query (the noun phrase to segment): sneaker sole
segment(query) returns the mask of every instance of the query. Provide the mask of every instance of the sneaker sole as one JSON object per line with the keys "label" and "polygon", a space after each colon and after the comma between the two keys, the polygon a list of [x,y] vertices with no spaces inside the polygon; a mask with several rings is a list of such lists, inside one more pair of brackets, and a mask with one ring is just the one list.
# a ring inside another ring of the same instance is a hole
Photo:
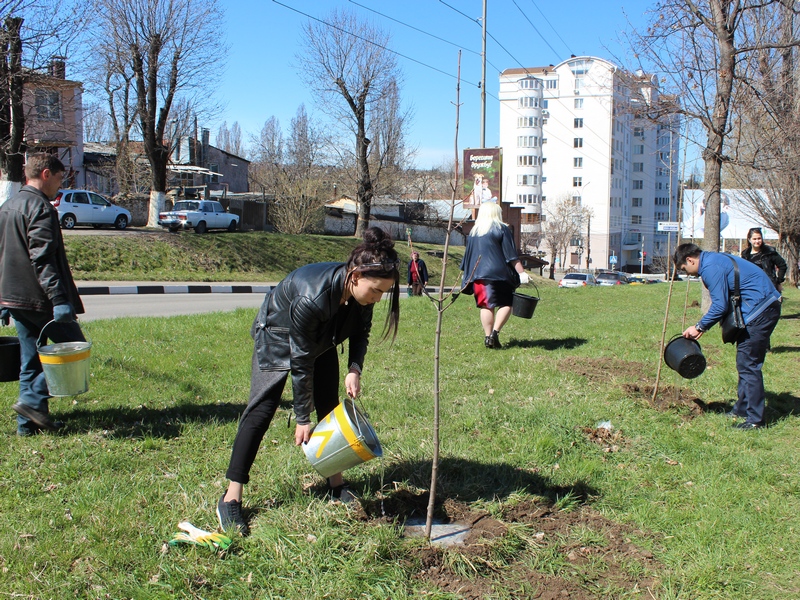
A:
{"label": "sneaker sole", "polygon": [[12,406],[13,410],[22,416],[28,419],[34,423],[39,427],[51,431],[56,431],[61,428],[45,415],[42,413],[23,404],[17,403]]}

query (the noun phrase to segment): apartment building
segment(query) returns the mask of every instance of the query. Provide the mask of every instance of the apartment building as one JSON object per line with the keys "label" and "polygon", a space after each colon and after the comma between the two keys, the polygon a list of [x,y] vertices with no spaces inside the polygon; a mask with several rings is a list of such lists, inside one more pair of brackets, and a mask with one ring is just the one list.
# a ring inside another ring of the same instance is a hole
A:
{"label": "apartment building", "polygon": [[[583,225],[581,235],[574,240],[561,267],[591,268],[635,270],[640,267],[640,252],[645,253],[644,266],[669,254],[668,233],[658,231],[658,222],[676,220],[679,138],[677,117],[664,118],[657,122],[635,116],[643,105],[653,106],[667,99],[660,96],[656,78],[640,73],[630,73],[601,58],[584,56],[571,58],[555,66],[505,70],[500,77],[500,139],[504,155],[504,180],[508,185],[505,199],[524,202],[531,198],[525,210],[538,215],[538,230],[547,227],[547,200],[570,199],[589,209],[591,216]],[[537,144],[538,165],[527,165],[525,155],[534,154],[520,146],[531,116],[539,116],[538,125],[530,134]],[[527,114],[523,108],[534,90],[538,91],[538,115]],[[528,196],[527,183],[537,183],[532,190]],[[526,219],[532,226],[537,217],[532,216]]]}

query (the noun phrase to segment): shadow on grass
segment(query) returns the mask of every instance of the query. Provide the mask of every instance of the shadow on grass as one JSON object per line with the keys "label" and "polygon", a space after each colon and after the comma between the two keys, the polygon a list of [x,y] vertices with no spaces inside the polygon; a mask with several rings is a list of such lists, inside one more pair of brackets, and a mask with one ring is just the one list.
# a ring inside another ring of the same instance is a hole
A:
{"label": "shadow on grass", "polygon": [[569,337],[570,338],[552,339],[526,340],[511,339],[505,345],[505,347],[534,348],[542,348],[548,351],[552,351],[562,349],[573,349],[589,342],[585,338]]}
{"label": "shadow on grass", "polygon": [[793,313],[795,314],[791,314],[781,315],[780,319],[786,319],[784,320],[795,319],[800,319],[800,313]]}
{"label": "shadow on grass", "polygon": [[[579,502],[588,502],[590,498],[599,496],[599,491],[582,481],[566,486],[556,485],[549,479],[532,470],[527,470],[502,462],[494,462],[456,458],[442,458],[439,463],[437,486],[437,512],[445,500],[456,500],[466,503],[482,500],[493,501],[507,498],[514,493],[524,493],[541,496],[555,502],[568,496]],[[383,485],[390,490],[392,482],[402,482],[420,489],[426,489],[430,487],[431,460],[418,460],[397,463],[388,468],[383,475],[373,475],[367,480],[357,484],[358,489],[364,486],[377,491]],[[416,496],[425,498],[424,502],[407,507],[411,512],[426,513],[428,493]],[[365,505],[365,510],[370,514],[370,507]]]}
{"label": "shadow on grass", "polygon": [[773,353],[783,353],[796,352],[800,352],[800,347],[794,346],[777,346],[773,347],[769,350]]}
{"label": "shadow on grass", "polygon": [[787,416],[800,415],[800,397],[790,392],[777,393],[771,392],[766,392],[767,407],[766,410],[766,422],[772,422],[777,421]]}
{"label": "shadow on grass", "polygon": [[[78,407],[68,412],[53,411],[52,418],[66,421],[67,426],[55,435],[70,435],[99,430],[107,430],[111,438],[141,438],[145,437],[171,439],[180,435],[184,424],[194,422],[215,422],[220,423],[237,422],[246,405],[242,403],[204,404],[200,405],[187,403],[164,409],[156,409],[145,406],[108,408],[94,410]],[[280,408],[291,409],[291,401],[281,400]],[[274,423],[281,419],[273,419]]]}

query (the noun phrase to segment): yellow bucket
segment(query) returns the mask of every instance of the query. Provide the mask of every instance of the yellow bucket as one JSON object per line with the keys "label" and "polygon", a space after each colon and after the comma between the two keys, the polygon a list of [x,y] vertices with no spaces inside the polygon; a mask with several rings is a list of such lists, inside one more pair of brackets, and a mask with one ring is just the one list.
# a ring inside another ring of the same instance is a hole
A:
{"label": "yellow bucket", "polygon": [[79,395],[88,391],[89,387],[89,375],[91,342],[64,342],[47,345],[41,345],[45,330],[47,326],[46,324],[38,341],[37,348],[50,395],[55,397]]}
{"label": "yellow bucket", "polygon": [[310,463],[322,476],[326,478],[374,458],[382,456],[382,450],[374,430],[364,415],[357,409],[352,400],[346,398],[314,428],[308,443],[303,444],[303,450]]}

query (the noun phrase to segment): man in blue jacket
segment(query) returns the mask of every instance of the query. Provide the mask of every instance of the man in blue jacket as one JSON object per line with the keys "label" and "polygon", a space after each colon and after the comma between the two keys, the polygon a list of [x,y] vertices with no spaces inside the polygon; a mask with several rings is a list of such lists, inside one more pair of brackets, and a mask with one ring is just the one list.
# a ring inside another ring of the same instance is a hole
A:
{"label": "man in blue jacket", "polygon": [[695,244],[687,243],[678,246],[673,257],[676,268],[684,270],[688,275],[700,276],[704,285],[709,291],[712,303],[708,311],[697,324],[689,327],[683,333],[683,337],[697,340],[711,327],[722,319],[728,311],[730,291],[734,289],[734,260],[739,269],[741,306],[746,327],[740,334],[736,342],[737,348],[736,365],[738,373],[738,400],[729,415],[745,418],[736,428],[749,430],[764,426],[765,393],[762,370],[771,335],[779,319],[781,306],[780,294],[761,268],[739,257],[713,252],[703,251]]}
{"label": "man in blue jacket", "polygon": [[17,434],[23,436],[31,435],[43,430],[58,430],[62,423],[52,421],[49,415],[49,392],[37,351],[37,341],[44,326],[53,319],[57,322],[47,329],[48,337],[55,342],[86,341],[74,316],[85,311],[73,280],[64,247],[57,211],[49,201],[58,193],[65,170],[64,166],[56,156],[44,152],[29,155],[25,167],[27,183],[17,194],[0,206],[0,314],[13,316],[20,343],[21,364],[18,402],[11,407],[17,412]]}

